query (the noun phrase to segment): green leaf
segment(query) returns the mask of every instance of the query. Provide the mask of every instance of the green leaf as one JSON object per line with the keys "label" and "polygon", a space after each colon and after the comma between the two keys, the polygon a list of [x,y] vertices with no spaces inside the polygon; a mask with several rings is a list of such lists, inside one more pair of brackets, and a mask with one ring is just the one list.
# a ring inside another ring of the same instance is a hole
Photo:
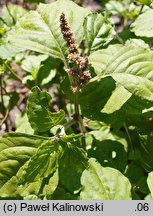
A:
{"label": "green leaf", "polygon": [[52,176],[49,176],[49,177],[45,183],[45,185],[43,189],[43,193],[45,197],[46,196],[47,199],[51,199],[50,198],[55,191],[58,186],[59,181],[58,170],[57,168],[56,172],[54,172]]}
{"label": "green leaf", "polygon": [[116,129],[122,125],[124,121],[125,116],[125,112],[122,112],[122,109],[118,110],[115,112],[111,114],[102,113],[101,111],[107,102],[110,97],[111,97],[112,93],[116,87],[115,85],[115,81],[110,77],[106,77],[106,78],[96,81],[94,81],[85,86],[80,94],[79,102],[81,107],[82,115],[92,120],[96,120],[106,122],[104,123],[110,124]]}
{"label": "green leaf", "polygon": [[[59,65],[59,60],[58,62],[56,58],[56,60],[51,57],[49,57],[46,55],[28,55],[22,62],[21,66],[25,71],[29,72],[24,79],[25,80],[30,78],[30,80],[34,80],[34,82],[38,85],[43,86],[48,83],[55,77],[57,68]],[[31,76],[29,76],[29,74],[30,72]]]}
{"label": "green leaf", "polygon": [[116,169],[123,173],[127,164],[127,155],[124,149],[124,147],[121,143],[116,141],[110,140],[99,141],[95,139],[93,139],[91,150],[90,148],[88,152],[89,157],[93,157],[96,158],[99,163],[104,167],[111,167]]}
{"label": "green leaf", "polygon": [[30,134],[34,134],[34,131],[31,127],[29,123],[28,118],[26,113],[20,113],[22,114],[18,115],[15,121],[16,131],[17,132],[25,133]]}
{"label": "green leaf", "polygon": [[153,196],[153,171],[148,174],[147,182],[149,189],[151,193],[152,198]]}
{"label": "green leaf", "polygon": [[77,200],[78,199],[78,195],[75,195],[68,192],[63,186],[59,185],[58,186],[50,198],[52,200]]}
{"label": "green leaf", "polygon": [[0,58],[5,59],[7,59],[13,57],[18,53],[24,50],[22,49],[12,45],[6,38],[0,45]]}
{"label": "green leaf", "polygon": [[113,26],[109,18],[109,15],[106,13],[102,14],[104,13],[99,14],[97,13],[92,13],[94,14],[89,14],[84,23],[84,28],[85,34],[89,49],[90,50],[92,51],[97,50],[103,47],[109,43],[112,40],[115,33]]}
{"label": "green leaf", "polygon": [[32,74],[34,79],[37,77],[37,74],[41,66],[41,62],[47,59],[48,56],[46,55],[41,55],[35,56],[37,55],[28,55],[22,62],[21,66],[23,69],[24,70],[31,73]]}
{"label": "green leaf", "polygon": [[107,65],[110,61],[113,56],[122,48],[122,45],[118,44],[114,44],[116,45],[109,45],[108,48],[102,49],[103,50],[99,50],[92,52],[89,56],[89,62],[94,69],[96,74],[98,75],[102,75],[104,73],[102,73],[104,69],[105,69]]}
{"label": "green leaf", "polygon": [[138,2],[142,4],[150,6],[149,5],[153,2],[151,0],[135,0]]}
{"label": "green leaf", "polygon": [[131,31],[133,31],[137,36],[151,38],[153,37],[153,26],[151,25],[153,18],[153,9],[149,9],[147,10],[143,13],[139,15],[137,19],[136,19],[134,23],[132,23],[131,27]]}
{"label": "green leaf", "polygon": [[149,193],[149,192],[146,180],[146,174],[144,170],[141,166],[139,162],[136,161],[131,164],[130,163],[126,171],[126,175],[132,184],[136,187],[138,191],[135,192],[141,192],[145,194]]}
{"label": "green leaf", "polygon": [[[148,108],[152,106],[153,96],[153,82],[152,75],[153,67],[152,60],[153,56],[153,52],[147,48],[147,49],[140,46],[127,45],[123,47],[113,56],[108,60],[110,60],[106,65],[105,69],[101,73],[103,78],[105,74],[109,74],[116,82],[117,87],[120,86],[120,88],[115,90],[108,101],[104,110],[107,113],[111,113],[121,108],[125,104],[129,104],[135,108],[135,112],[142,112],[142,110]],[[114,105],[113,102],[115,93],[115,100],[118,99]],[[124,99],[121,102],[121,94]],[[114,107],[110,107],[109,104],[113,104]],[[130,112],[131,108],[127,109],[127,106],[126,110]]]}
{"label": "green leaf", "polygon": [[18,47],[35,51],[45,54],[50,55],[54,57],[59,58],[65,61],[65,55],[68,50],[67,46],[60,29],[60,25],[59,18],[63,10],[69,23],[72,29],[76,36],[76,40],[79,45],[83,38],[83,26],[84,18],[90,13],[87,9],[79,7],[76,4],[69,0],[59,0],[51,4],[40,4],[36,11],[31,11],[25,15],[22,19],[19,19],[15,29],[8,37],[10,42],[14,45]]}
{"label": "green leaf", "polygon": [[[112,78],[108,77],[105,79],[101,79],[99,82],[95,81],[91,83],[90,83],[83,89],[81,94],[80,95],[80,100],[79,100],[83,114],[90,119],[96,119],[100,121],[103,117],[102,113],[100,113],[101,110],[106,103],[109,97],[111,96],[112,92],[115,88],[115,83]],[[106,90],[107,88],[107,92]]]}
{"label": "green leaf", "polygon": [[[141,98],[149,101],[153,101],[153,82],[146,78],[141,77],[129,74],[123,73],[115,73],[111,75],[115,81],[122,85],[123,87],[131,93]],[[130,97],[132,95],[130,94],[129,94]],[[127,95],[128,97],[128,94],[126,93]],[[126,92],[127,92],[128,91],[124,91]]]}
{"label": "green leaf", "polygon": [[17,188],[18,180],[17,176],[20,169],[20,174],[23,174],[23,168],[29,159],[35,154],[37,149],[41,144],[45,143],[48,139],[44,137],[36,136],[20,133],[7,133],[1,137],[0,138],[0,196],[3,197],[9,197],[9,196],[13,197],[17,195]]}
{"label": "green leaf", "polygon": [[65,112],[62,110],[59,111],[54,113],[50,112],[49,108],[49,104],[51,97],[48,93],[44,91],[39,91],[41,90],[37,87],[33,87],[29,96],[27,106],[27,115],[32,128],[36,131],[40,132],[44,132],[49,130],[52,127],[59,124],[64,120],[65,116]]}
{"label": "green leaf", "polygon": [[117,170],[109,167],[104,168],[93,158],[92,157],[89,161],[89,167],[83,173],[81,179],[81,181],[83,188],[79,197],[83,200],[131,200],[131,187],[130,183],[126,177]]}
{"label": "green leaf", "polygon": [[19,18],[20,18],[26,14],[27,12],[27,10],[23,9],[23,7],[16,5],[12,5],[14,4],[3,7],[2,12],[2,16],[5,21],[5,22],[8,26],[12,26],[15,25],[15,24]]}
{"label": "green leaf", "polygon": [[152,143],[153,141],[153,137],[151,136],[146,136],[144,135],[140,137],[140,139],[141,145],[139,149],[141,153],[141,161],[142,165],[147,172],[149,172],[153,170],[153,147]]}
{"label": "green leaf", "polygon": [[120,110],[121,108],[125,103],[132,95],[133,94],[128,91],[122,86],[118,86],[113,92],[109,99],[108,100],[104,107],[101,111],[101,112],[109,114],[115,112],[116,110]]}
{"label": "green leaf", "polygon": [[27,184],[31,182],[34,182],[41,179],[47,178],[47,177],[55,172],[57,168],[57,153],[59,146],[54,140],[49,140],[49,141],[42,144],[38,149],[36,153],[32,156],[22,177],[19,182],[19,184]]}
{"label": "green leaf", "polygon": [[85,156],[85,152],[80,148],[77,147],[70,143],[66,143],[68,144],[62,149],[64,149],[64,153],[59,162],[59,178],[61,183],[66,189],[72,193],[79,190],[81,186],[80,178],[83,171],[87,166],[87,157]]}

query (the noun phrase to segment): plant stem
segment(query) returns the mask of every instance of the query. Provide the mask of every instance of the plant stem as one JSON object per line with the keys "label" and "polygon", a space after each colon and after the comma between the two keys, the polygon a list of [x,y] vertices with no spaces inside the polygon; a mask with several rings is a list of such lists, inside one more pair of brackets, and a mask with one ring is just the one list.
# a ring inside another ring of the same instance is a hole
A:
{"label": "plant stem", "polygon": [[63,125],[65,130],[65,131],[69,128],[74,124],[77,122],[75,121],[77,120],[73,119],[71,120],[65,124]]}
{"label": "plant stem", "polygon": [[140,15],[144,7],[144,4],[142,4],[140,10],[138,14],[138,17]]}
{"label": "plant stem", "polygon": [[21,83],[22,83],[22,79],[13,71],[7,63],[4,63],[4,64],[11,73],[12,74],[15,79],[16,77],[16,81],[17,80]]}
{"label": "plant stem", "polygon": [[5,122],[6,127],[6,131],[9,131],[8,127],[7,120],[9,114],[9,110],[8,109],[6,113],[4,104],[3,91],[2,82],[2,78],[0,75],[0,91],[1,99],[2,109],[2,113],[4,117],[0,125],[0,129],[1,127]]}
{"label": "plant stem", "polygon": [[133,147],[133,146],[130,134],[127,126],[125,122],[124,125],[124,127],[127,134],[127,135],[132,152],[134,150]]}
{"label": "plant stem", "polygon": [[83,124],[83,121],[81,115],[80,117],[79,106],[78,96],[78,92],[77,90],[74,94],[74,103],[75,113],[76,119],[78,122],[81,133],[85,134],[86,132],[86,130]]}
{"label": "plant stem", "polygon": [[[9,111],[8,109],[1,123],[0,124],[0,129],[4,123],[6,124],[6,128],[9,128],[7,126],[7,122],[6,121],[9,115]],[[8,129],[7,130],[8,132]]]}
{"label": "plant stem", "polygon": [[0,91],[1,99],[2,109],[2,113],[4,117],[5,115],[5,109],[4,105],[3,92],[2,81],[2,77],[0,75]]}
{"label": "plant stem", "polygon": [[[75,118],[76,118],[75,123],[77,120],[79,127],[79,128],[81,132],[81,133],[85,134],[86,132],[86,130],[83,124],[83,121],[81,116],[80,115],[79,106],[78,91],[78,90],[75,92],[73,92],[74,96],[74,102]],[[72,86],[73,86],[75,82],[75,78],[68,73],[67,72],[69,79],[71,87]],[[70,70],[70,67],[68,62],[65,57],[64,60],[65,58],[64,63],[65,69],[68,70],[66,69]]]}

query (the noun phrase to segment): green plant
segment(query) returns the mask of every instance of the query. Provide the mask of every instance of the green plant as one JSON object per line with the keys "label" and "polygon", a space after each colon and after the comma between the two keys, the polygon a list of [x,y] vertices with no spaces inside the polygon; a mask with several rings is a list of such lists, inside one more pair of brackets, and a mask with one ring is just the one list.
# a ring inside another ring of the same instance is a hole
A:
{"label": "green plant", "polygon": [[[1,30],[0,61],[0,87],[1,93],[0,106],[2,123],[1,127],[6,127],[6,132],[9,131],[9,114],[16,106],[20,111],[21,92],[8,91],[7,87],[13,79],[20,84],[20,89],[25,88],[28,93],[28,99],[24,96],[26,103],[26,112],[18,117],[15,124],[15,132],[4,133],[0,138],[0,199],[95,199],[112,200],[153,199],[152,175],[153,169],[153,112],[153,80],[152,75],[153,67],[152,34],[148,23],[152,16],[152,9],[147,6],[146,10],[141,10],[136,19],[133,19],[128,36],[124,37],[125,27],[122,33],[117,33],[110,14],[107,9],[102,13],[94,13],[68,0],[59,0],[51,4],[40,4],[36,10],[28,12],[18,7],[9,5],[9,12],[4,6],[2,19],[0,21]],[[141,28],[144,16],[146,17],[144,25],[145,31]],[[127,12],[126,19],[131,19]],[[128,24],[124,23],[127,29]],[[16,10],[21,12],[14,13]],[[18,13],[19,17],[14,15]]]}

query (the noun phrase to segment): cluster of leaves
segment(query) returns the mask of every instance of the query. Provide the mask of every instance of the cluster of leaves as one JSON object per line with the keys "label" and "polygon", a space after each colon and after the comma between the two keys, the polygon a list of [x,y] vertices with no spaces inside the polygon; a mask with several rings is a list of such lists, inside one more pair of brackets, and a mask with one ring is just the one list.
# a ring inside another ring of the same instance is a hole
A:
{"label": "cluster of leaves", "polygon": [[[93,13],[87,9],[79,6],[71,0],[58,0],[50,4],[39,4],[36,10],[28,11],[18,6],[8,5],[3,8],[0,20],[0,110],[1,128],[5,127],[9,132],[9,113],[15,106],[21,110],[21,101],[26,101],[26,96],[23,97],[22,89],[26,94],[30,91],[26,105],[26,112],[19,115],[16,120],[14,128],[15,132],[4,133],[0,138],[0,199],[75,199],[90,200],[94,199],[113,200],[148,199],[153,199],[153,65],[152,61],[153,57],[152,45],[153,41],[153,11],[150,0],[101,1],[105,12]],[[74,106],[73,95],[65,68],[69,63],[67,58],[68,54],[68,48],[61,32],[59,19],[63,11],[74,34],[81,54],[88,57],[92,78],[79,93],[75,106],[79,105],[77,112],[81,112],[83,126],[86,132],[82,135]],[[110,13],[121,18],[122,31],[118,33],[115,28]],[[18,82],[18,90],[8,91],[8,85],[14,81]]]}

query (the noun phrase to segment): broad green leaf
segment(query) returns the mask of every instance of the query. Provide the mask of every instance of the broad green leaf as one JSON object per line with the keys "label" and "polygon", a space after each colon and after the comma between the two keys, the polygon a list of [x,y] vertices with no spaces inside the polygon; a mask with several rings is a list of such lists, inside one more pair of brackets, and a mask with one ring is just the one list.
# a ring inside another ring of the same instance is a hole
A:
{"label": "broad green leaf", "polygon": [[[56,70],[59,65],[59,62],[56,60],[50,57],[49,56],[49,59],[47,55],[28,55],[22,62],[21,67],[26,71],[30,73],[27,73],[27,76],[25,76],[24,81],[27,79],[28,81],[30,78],[31,82],[32,80],[38,85],[43,86],[48,83],[54,78],[56,74]],[[30,75],[31,73],[31,77]]]}
{"label": "broad green leaf", "polygon": [[118,86],[114,91],[108,100],[104,107],[101,111],[101,112],[106,113],[112,113],[116,111],[117,110],[121,109],[121,108],[125,103],[132,95],[133,94],[128,91],[122,86]]}
{"label": "broad green leaf", "polygon": [[[101,126],[98,130],[93,130],[87,133],[89,134],[85,135],[88,137],[86,138],[90,138],[90,142],[88,139],[87,141],[89,142],[90,146],[94,145],[94,139],[95,139],[101,142],[103,141],[110,140],[118,142],[124,146],[124,150],[127,152],[128,147],[125,135],[123,134],[125,133],[119,132],[115,132],[114,134],[114,131],[111,131],[111,127],[113,126],[109,125],[103,125],[105,126]],[[92,136],[92,140],[91,138]]]}
{"label": "broad green leaf", "polygon": [[19,170],[21,170],[20,172],[23,176],[23,168],[29,159],[36,153],[37,149],[41,144],[45,143],[48,139],[44,137],[36,136],[20,133],[7,133],[1,137],[0,138],[0,189],[0,196],[3,197],[7,197],[11,196],[12,197],[16,196],[18,180],[17,175]]}
{"label": "broad green leaf", "polygon": [[126,41],[125,45],[128,46],[133,45],[131,46],[146,48],[144,49],[148,49],[149,52],[150,48],[148,44],[146,43],[145,42],[145,41],[141,39],[131,38],[127,40]]}
{"label": "broad green leaf", "polygon": [[136,76],[143,77],[150,80],[153,80],[152,76],[153,64],[152,66],[153,51],[146,49],[140,46],[135,47],[137,46],[129,45],[131,46],[125,46],[118,51],[110,60],[110,61],[106,66],[105,73],[108,74],[120,73],[129,74]]}
{"label": "broad green leaf", "polygon": [[35,154],[31,158],[25,171],[24,174],[20,180],[19,184],[28,184],[28,183],[36,181],[42,178],[47,178],[47,177],[55,172],[57,168],[57,152],[59,147],[58,143],[53,140],[49,140],[48,142],[44,143],[40,146]]}
{"label": "broad green leaf", "polygon": [[110,76],[112,76],[114,80],[120,84],[126,89],[125,92],[127,96],[127,100],[128,98],[128,94],[126,90],[130,91],[129,96],[131,96],[130,92],[131,93],[141,98],[149,101],[153,101],[153,82],[146,78],[141,77],[130,74],[122,73],[114,73]]}
{"label": "broad green leaf", "polygon": [[81,149],[77,147],[70,143],[66,143],[68,144],[63,148],[64,150],[63,156],[61,158],[59,162],[59,179],[61,183],[66,189],[72,193],[79,190],[81,186],[80,179],[81,175],[83,171],[87,166],[87,157],[85,156],[85,152]]}
{"label": "broad green leaf", "polygon": [[80,95],[80,100],[79,100],[81,107],[82,111],[85,110],[86,114],[85,116],[89,118],[90,119],[96,119],[100,121],[101,119],[102,113],[100,113],[101,110],[106,103],[115,88],[115,83],[112,78],[108,77],[105,79],[101,79],[99,82],[95,81],[91,83],[90,83],[83,89],[81,94]]}
{"label": "broad green leaf", "polygon": [[145,170],[141,167],[140,163],[136,161],[137,162],[134,162],[128,165],[128,167],[126,171],[126,175],[131,183],[136,186],[138,191],[137,191],[138,193],[141,192],[145,194],[149,193],[148,186],[147,187],[147,183],[146,179],[147,181]]}
{"label": "broad green leaf", "polygon": [[149,6],[152,2],[152,0],[135,0],[138,2],[142,4],[147,5]]}
{"label": "broad green leaf", "polygon": [[84,18],[90,13],[87,9],[79,7],[76,4],[69,0],[59,0],[51,4],[40,4],[36,11],[31,11],[24,16],[23,18],[19,19],[15,29],[8,37],[10,42],[14,45],[18,47],[35,51],[55,57],[61,59],[65,62],[65,55],[68,50],[67,46],[60,29],[60,25],[59,18],[63,10],[69,23],[72,29],[76,36],[76,40],[79,45],[83,38],[83,26]]}
{"label": "broad green leaf", "polygon": [[[131,106],[135,107],[135,112],[141,111],[146,108],[152,107],[153,95],[153,80],[152,76],[153,72],[153,63],[152,65],[153,52],[147,48],[147,49],[140,46],[127,45],[127,46],[121,48],[115,55],[111,57],[109,62],[106,65],[105,69],[101,73],[103,78],[105,74],[109,74],[116,82],[116,84],[122,86],[122,90],[120,89],[115,89],[116,98],[114,106],[113,106],[110,111],[108,106],[111,100],[111,97],[108,101],[107,107],[108,111],[105,108],[105,112],[110,112],[117,110],[121,107],[126,103],[131,101]],[[124,100],[121,101],[120,97],[124,92]],[[127,111],[131,110],[126,107]],[[132,97],[129,95],[132,94]]]}
{"label": "broad green leaf", "polygon": [[151,38],[153,37],[153,27],[151,23],[152,23],[153,17],[153,9],[149,9],[147,10],[143,13],[139,15],[137,19],[136,19],[134,23],[132,23],[131,27],[131,31],[132,31],[138,36],[144,37]]}
{"label": "broad green leaf", "polygon": [[109,167],[104,168],[93,158],[92,157],[89,161],[89,166],[83,173],[81,179],[81,183],[83,187],[81,192],[80,195],[80,199],[85,200],[131,200],[131,186],[129,180],[122,174],[117,170]]}
{"label": "broad green leaf", "polygon": [[147,195],[144,199],[145,200],[153,200],[153,198],[151,194],[151,193]]}
{"label": "broad green leaf", "polygon": [[12,45],[8,40],[4,40],[0,45],[0,58],[5,59],[7,59],[13,57],[18,53],[24,50],[22,49]]}
{"label": "broad green leaf", "polygon": [[107,48],[100,50],[95,51],[89,55],[89,62],[92,66],[94,68],[95,72],[97,75],[101,75],[103,70],[105,69],[107,65],[111,60],[111,59],[122,47],[122,45],[118,44],[114,44],[116,45],[109,45],[108,48]]}
{"label": "broad green leaf", "polygon": [[92,51],[97,50],[103,47],[109,43],[112,40],[115,33],[113,26],[109,18],[109,15],[106,13],[102,14],[94,13],[93,14],[89,14],[87,18],[85,19],[84,26],[85,35],[87,42],[89,50]]}
{"label": "broad green leaf", "polygon": [[52,200],[76,200],[80,199],[78,197],[78,195],[75,195],[67,191],[62,185],[58,185],[58,186],[54,192],[51,197],[48,197]]}
{"label": "broad green leaf", "polygon": [[65,117],[65,114],[63,110],[58,111],[60,112],[51,113],[49,109],[49,104],[51,97],[48,93],[44,91],[39,91],[41,90],[37,87],[33,87],[29,96],[27,106],[27,115],[32,128],[36,131],[40,132],[44,132],[49,130],[52,127],[61,123]]}
{"label": "broad green leaf", "polygon": [[37,55],[39,56],[33,55],[28,55],[22,62],[21,66],[23,69],[24,70],[31,73],[33,75],[34,79],[37,77],[37,74],[41,66],[41,62],[47,59],[48,56],[46,55]]}
{"label": "broad green leaf", "polygon": [[141,153],[141,159],[140,157],[142,165],[147,172],[149,172],[153,170],[153,147],[152,143],[153,141],[153,137],[151,136],[144,135],[140,137],[140,141],[141,145],[139,148],[139,150]]}
{"label": "broad green leaf", "polygon": [[83,116],[87,117],[88,119],[102,121],[108,124],[110,124],[116,129],[122,125],[124,121],[125,116],[125,112],[122,111],[122,109],[118,110],[112,114],[110,114],[102,113],[101,111],[111,96],[113,92],[116,87],[115,82],[111,77],[107,77],[103,79],[100,79],[102,80],[92,82],[85,86],[80,95],[79,100],[80,105]]}
{"label": "broad green leaf", "polygon": [[6,24],[11,27],[11,26],[15,25],[15,24],[19,18],[20,18],[26,14],[27,12],[27,10],[23,9],[23,7],[16,5],[10,4],[10,5],[3,7],[2,12],[2,17],[5,21]]}
{"label": "broad green leaf", "polygon": [[127,164],[127,155],[124,149],[124,146],[119,142],[107,139],[107,140],[100,141],[95,139],[93,139],[91,149],[89,149],[88,154],[89,157],[93,157],[96,158],[99,163],[104,167],[111,167],[116,169],[123,173]]}
{"label": "broad green leaf", "polygon": [[16,128],[16,132],[18,132],[30,134],[34,134],[34,131],[31,127],[29,123],[28,118],[26,113],[21,113],[23,114],[18,115],[15,121]]}
{"label": "broad green leaf", "polygon": [[46,183],[43,189],[43,193],[45,197],[46,196],[47,199],[49,195],[49,199],[51,196],[55,191],[58,186],[59,181],[58,170],[57,168],[56,172],[53,173],[53,176],[49,176],[49,178],[48,183],[46,180],[45,184]]}
{"label": "broad green leaf", "polygon": [[153,171],[149,173],[148,176],[147,181],[149,189],[151,193],[152,198],[153,196]]}

